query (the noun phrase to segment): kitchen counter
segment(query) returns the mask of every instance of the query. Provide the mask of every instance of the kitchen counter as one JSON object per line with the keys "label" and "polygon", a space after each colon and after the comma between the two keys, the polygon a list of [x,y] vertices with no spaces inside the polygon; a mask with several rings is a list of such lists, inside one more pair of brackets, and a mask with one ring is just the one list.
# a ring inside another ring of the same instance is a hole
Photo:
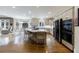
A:
{"label": "kitchen counter", "polygon": [[43,29],[35,30],[29,29],[26,31],[35,32],[47,32],[47,31]]}
{"label": "kitchen counter", "polygon": [[29,39],[38,44],[46,44],[46,41],[47,31],[43,29],[35,30],[30,29],[28,30],[24,30],[28,32]]}

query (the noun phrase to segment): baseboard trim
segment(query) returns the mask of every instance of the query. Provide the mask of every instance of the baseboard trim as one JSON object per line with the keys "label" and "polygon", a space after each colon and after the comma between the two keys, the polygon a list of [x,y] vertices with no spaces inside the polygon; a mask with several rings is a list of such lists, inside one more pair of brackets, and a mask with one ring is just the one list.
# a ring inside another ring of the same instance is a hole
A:
{"label": "baseboard trim", "polygon": [[72,49],[71,49],[65,44],[56,40],[56,41],[62,45],[73,53],[74,52],[72,47]]}
{"label": "baseboard trim", "polygon": [[73,46],[64,40],[63,39],[61,44],[63,45],[68,49],[73,52],[75,52],[73,50]]}

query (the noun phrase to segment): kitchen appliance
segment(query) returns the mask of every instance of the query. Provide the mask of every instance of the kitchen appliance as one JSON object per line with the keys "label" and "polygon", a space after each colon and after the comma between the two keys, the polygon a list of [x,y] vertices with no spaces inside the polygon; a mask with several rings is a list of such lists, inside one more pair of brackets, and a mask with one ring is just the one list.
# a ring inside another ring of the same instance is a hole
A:
{"label": "kitchen appliance", "polygon": [[72,34],[73,36],[72,27],[72,19],[66,19],[68,20],[64,20],[62,26],[63,26],[62,33],[62,44],[63,44],[68,48],[73,51],[73,45]]}
{"label": "kitchen appliance", "polygon": [[58,42],[62,43],[62,18],[57,20],[54,22],[53,32],[55,34],[53,35]]}
{"label": "kitchen appliance", "polygon": [[63,31],[63,38],[62,36],[63,40],[64,40],[71,44],[72,44],[72,19],[67,19],[69,20],[64,20],[63,23],[63,28],[62,33]]}
{"label": "kitchen appliance", "polygon": [[59,40],[59,20],[57,20],[54,22],[54,26],[53,31],[54,35],[53,35],[58,42]]}

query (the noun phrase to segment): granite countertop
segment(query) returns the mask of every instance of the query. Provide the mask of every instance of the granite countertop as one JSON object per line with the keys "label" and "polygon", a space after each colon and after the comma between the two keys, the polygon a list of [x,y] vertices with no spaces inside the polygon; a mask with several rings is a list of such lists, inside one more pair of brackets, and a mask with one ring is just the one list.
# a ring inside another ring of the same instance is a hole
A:
{"label": "granite countertop", "polygon": [[35,32],[47,32],[47,30],[43,29],[33,30],[35,29],[25,29],[26,31]]}

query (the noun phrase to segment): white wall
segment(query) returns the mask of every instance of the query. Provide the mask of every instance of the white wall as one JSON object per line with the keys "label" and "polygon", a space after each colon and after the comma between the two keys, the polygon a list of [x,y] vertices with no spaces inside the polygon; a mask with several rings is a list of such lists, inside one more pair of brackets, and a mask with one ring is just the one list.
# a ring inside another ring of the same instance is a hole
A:
{"label": "white wall", "polygon": [[79,26],[77,27],[75,27],[75,35],[74,46],[74,52],[79,53]]}
{"label": "white wall", "polygon": [[77,26],[78,18],[77,14],[78,16],[78,10],[79,6],[76,6],[74,12],[74,31],[75,29],[74,34],[74,51],[75,53],[79,53],[79,26]]}

